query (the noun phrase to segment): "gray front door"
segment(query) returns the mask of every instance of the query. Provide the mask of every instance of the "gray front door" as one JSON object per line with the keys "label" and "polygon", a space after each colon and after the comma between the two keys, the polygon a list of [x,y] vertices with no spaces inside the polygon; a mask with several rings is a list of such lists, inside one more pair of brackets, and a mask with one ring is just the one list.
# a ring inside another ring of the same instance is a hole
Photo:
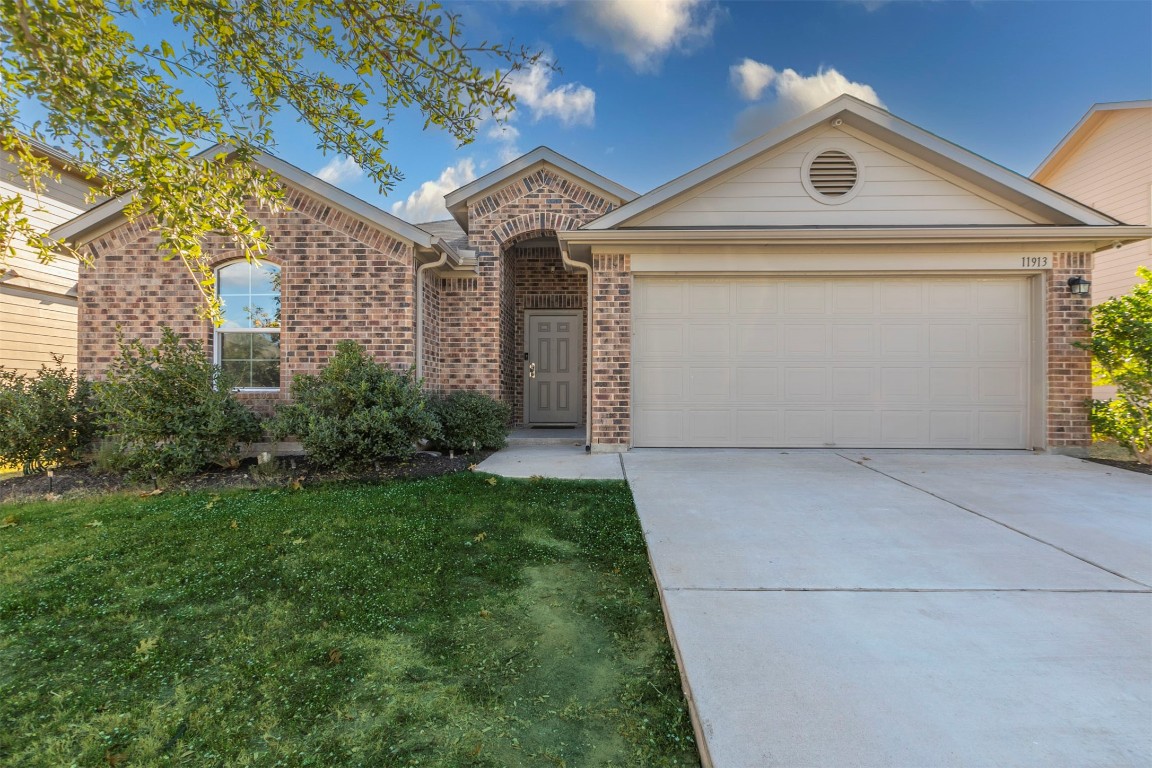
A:
{"label": "gray front door", "polygon": [[581,317],[579,313],[557,314],[540,314],[532,313],[526,316],[528,353],[526,363],[528,424],[578,424],[582,413],[580,363]]}

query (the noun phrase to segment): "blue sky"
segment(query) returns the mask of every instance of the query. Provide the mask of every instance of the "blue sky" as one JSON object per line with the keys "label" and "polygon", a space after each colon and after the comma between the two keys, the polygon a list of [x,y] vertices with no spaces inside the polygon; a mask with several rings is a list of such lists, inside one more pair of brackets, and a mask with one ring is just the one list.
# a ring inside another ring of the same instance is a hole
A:
{"label": "blue sky", "polygon": [[[521,105],[508,133],[495,137],[487,125],[473,144],[458,149],[447,134],[422,130],[418,116],[403,116],[393,125],[389,157],[406,176],[385,199],[349,165],[325,175],[347,190],[413,221],[444,217],[438,201],[444,193],[496,167],[508,158],[543,144],[638,192],[647,191],[727,151],[780,122],[844,90],[880,103],[895,114],[1016,171],[1028,175],[1094,102],[1152,99],[1152,2],[978,2],[893,0],[717,3],[711,0],[599,0],[584,2],[547,1],[449,3],[463,18],[468,36],[514,41],[546,51],[561,72],[525,72],[517,85]],[[307,132],[286,125],[279,154],[307,170],[318,173],[332,160],[311,149]]]}

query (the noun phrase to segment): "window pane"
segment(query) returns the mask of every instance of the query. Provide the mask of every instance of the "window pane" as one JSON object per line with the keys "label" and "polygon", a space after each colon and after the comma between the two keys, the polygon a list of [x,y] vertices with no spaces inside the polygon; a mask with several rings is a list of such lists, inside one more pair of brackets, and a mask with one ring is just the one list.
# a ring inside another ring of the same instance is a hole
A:
{"label": "window pane", "polygon": [[227,361],[222,361],[221,366],[222,370],[232,381],[232,386],[241,387],[251,387],[251,364],[248,360],[238,361]]}
{"label": "window pane", "polygon": [[279,297],[274,295],[253,295],[243,309],[245,321],[249,327],[260,328],[279,327]]}
{"label": "window pane", "polygon": [[221,333],[220,337],[221,341],[221,360],[250,360],[252,356],[252,334],[240,333]]}
{"label": "window pane", "polygon": [[251,292],[258,294],[276,294],[280,293],[279,268],[267,263],[263,263],[258,266],[251,267]]}
{"label": "window pane", "polygon": [[274,361],[257,361],[252,364],[252,377],[250,386],[254,387],[273,388],[278,388],[280,384],[279,377],[280,364],[278,360]]}
{"label": "window pane", "polygon": [[279,334],[246,334],[251,337],[252,347],[251,355],[253,360],[272,360],[279,361],[280,357],[279,340]]}
{"label": "window pane", "polygon": [[220,299],[222,312],[224,320],[224,328],[244,328],[249,327],[247,318],[244,309],[249,300],[247,294],[220,294]]}
{"label": "window pane", "polygon": [[232,264],[220,269],[217,274],[217,280],[218,294],[247,294],[250,290],[250,265],[245,262]]}

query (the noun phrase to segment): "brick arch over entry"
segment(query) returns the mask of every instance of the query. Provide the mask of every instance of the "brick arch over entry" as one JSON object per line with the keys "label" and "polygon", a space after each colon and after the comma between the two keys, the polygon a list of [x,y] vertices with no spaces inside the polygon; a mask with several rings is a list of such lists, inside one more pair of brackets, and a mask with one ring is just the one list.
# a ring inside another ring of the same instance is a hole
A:
{"label": "brick arch over entry", "polygon": [[543,212],[523,214],[510,219],[494,229],[492,235],[502,250],[506,250],[519,243],[533,238],[554,236],[557,231],[564,231],[577,229],[585,222],[572,216],[556,212]]}

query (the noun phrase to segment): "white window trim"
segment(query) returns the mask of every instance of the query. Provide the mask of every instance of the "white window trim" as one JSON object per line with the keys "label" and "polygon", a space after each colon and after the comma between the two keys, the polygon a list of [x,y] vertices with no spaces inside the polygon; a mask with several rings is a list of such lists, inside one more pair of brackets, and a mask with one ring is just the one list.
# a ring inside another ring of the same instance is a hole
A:
{"label": "white window trim", "polygon": [[[215,325],[213,335],[213,363],[219,368],[223,369],[221,334],[256,333],[275,333],[281,338],[281,327],[271,328],[252,328],[226,329]],[[230,391],[242,393],[279,393],[283,387],[233,387]],[[242,259],[221,264],[214,269],[214,278],[216,282],[216,297],[219,298],[219,271],[239,263],[246,263]],[[278,361],[282,380],[282,358]],[[274,264],[278,270],[283,268]]]}

